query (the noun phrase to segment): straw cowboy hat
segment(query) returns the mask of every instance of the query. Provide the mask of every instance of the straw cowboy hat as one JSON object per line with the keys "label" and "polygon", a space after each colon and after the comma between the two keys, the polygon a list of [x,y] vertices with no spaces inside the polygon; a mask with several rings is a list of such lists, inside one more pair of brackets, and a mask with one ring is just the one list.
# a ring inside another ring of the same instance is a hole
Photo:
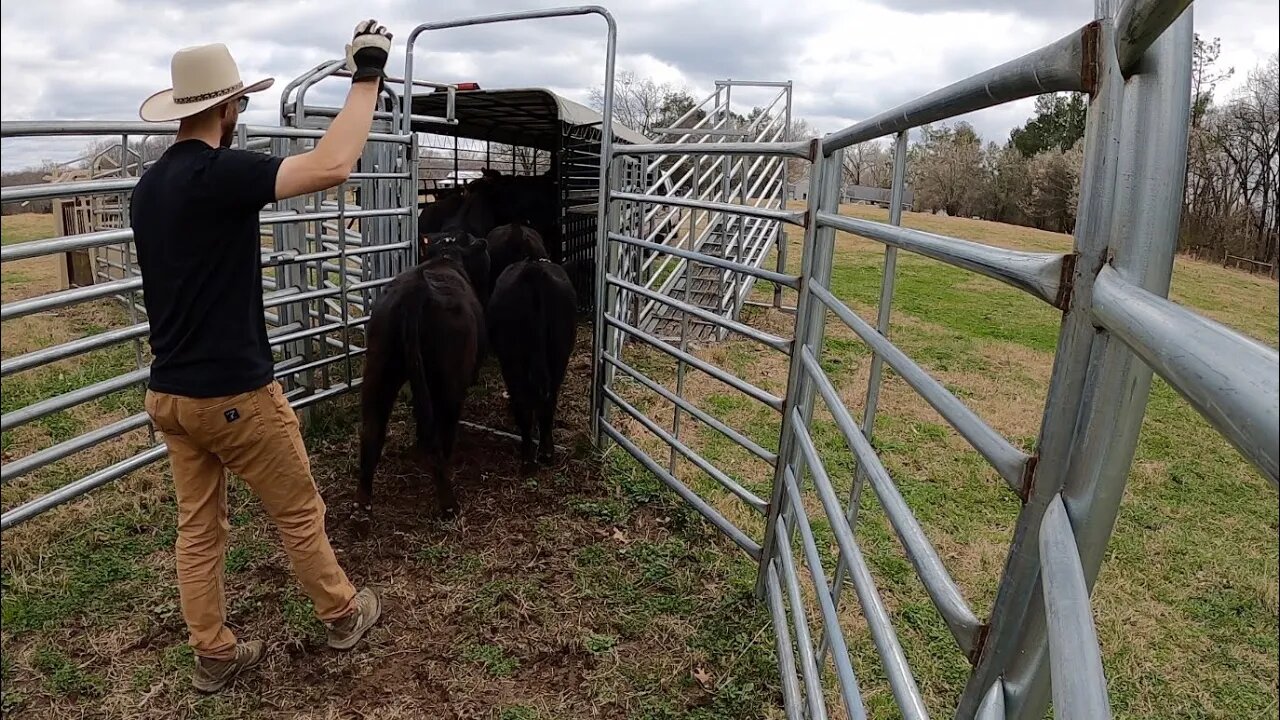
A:
{"label": "straw cowboy hat", "polygon": [[140,118],[150,122],[164,122],[182,119],[244,95],[268,89],[274,82],[274,78],[266,78],[246,87],[241,79],[238,68],[227,47],[221,42],[182,49],[174,54],[171,63],[172,88],[160,91],[145,100],[139,109]]}

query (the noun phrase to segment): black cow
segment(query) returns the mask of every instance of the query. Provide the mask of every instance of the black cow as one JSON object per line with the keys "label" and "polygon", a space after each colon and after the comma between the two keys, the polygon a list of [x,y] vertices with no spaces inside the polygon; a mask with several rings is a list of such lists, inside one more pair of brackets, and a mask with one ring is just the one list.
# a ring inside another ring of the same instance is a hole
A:
{"label": "black cow", "polygon": [[466,185],[459,194],[443,195],[437,201],[426,205],[419,217],[419,235],[424,246],[427,232],[462,230],[483,238],[499,226],[517,222],[537,230],[552,258],[559,261],[560,237],[556,185],[552,175],[528,176],[503,175],[497,171],[485,168],[482,177]]}
{"label": "black cow", "polygon": [[518,222],[514,222],[494,228],[486,237],[489,257],[490,278],[494,283],[506,268],[517,261],[525,259],[542,259],[548,257],[542,238],[536,230]]}
{"label": "black cow", "polygon": [[530,466],[535,460],[533,433],[535,426],[538,431],[538,459],[547,464],[553,457],[553,427],[558,395],[575,342],[576,326],[576,298],[573,286],[563,268],[544,258],[533,260],[520,260],[509,266],[498,279],[488,306],[487,319],[490,342],[499,360],[509,399],[510,409],[521,434],[521,459]]}
{"label": "black cow", "polygon": [[394,278],[373,308],[367,330],[367,348],[361,392],[361,438],[360,477],[356,500],[359,507],[371,513],[372,482],[385,440],[387,423],[399,390],[407,380],[411,388],[418,451],[434,458],[434,475],[441,511],[447,518],[456,514],[457,506],[451,483],[451,455],[466,390],[475,382],[486,351],[483,305],[475,289],[488,285],[486,242],[463,233],[445,233],[433,236],[426,261]]}

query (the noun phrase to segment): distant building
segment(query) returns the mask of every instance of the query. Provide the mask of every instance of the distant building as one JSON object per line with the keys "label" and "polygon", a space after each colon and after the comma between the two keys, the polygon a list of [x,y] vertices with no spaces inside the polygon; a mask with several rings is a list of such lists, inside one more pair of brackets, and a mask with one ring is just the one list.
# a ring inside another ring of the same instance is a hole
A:
{"label": "distant building", "polygon": [[[848,184],[841,189],[841,203],[861,203],[887,207],[889,203],[891,189]],[[806,201],[809,187],[808,169],[803,175],[787,186],[787,196],[789,200]],[[903,206],[905,210],[913,208],[914,191],[908,186],[904,191]]]}

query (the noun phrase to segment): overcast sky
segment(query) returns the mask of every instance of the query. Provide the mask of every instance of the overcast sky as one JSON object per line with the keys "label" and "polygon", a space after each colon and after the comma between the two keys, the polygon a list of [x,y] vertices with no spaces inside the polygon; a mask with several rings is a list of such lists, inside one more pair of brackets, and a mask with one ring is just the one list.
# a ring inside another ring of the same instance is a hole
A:
{"label": "overcast sky", "polygon": [[[618,24],[618,68],[682,85],[701,97],[717,78],[794,80],[794,113],[826,133],[1044,44],[1073,30],[1093,15],[1087,0],[645,0],[611,4]],[[392,63],[402,73],[404,44],[411,29],[422,22],[561,4],[544,0],[459,0],[429,4],[414,0],[208,2],[204,0],[34,0],[2,5],[0,108],[3,119],[137,119],[137,106],[148,94],[169,85],[169,57],[179,47],[215,41],[225,42],[237,59],[246,82],[274,75],[277,87],[254,98],[246,121],[256,124],[278,124],[279,90],[290,80],[322,61],[340,56],[354,24],[363,17],[377,17],[396,34]],[[580,102],[602,81],[604,25],[596,16],[443,31],[422,36],[415,52],[416,77],[438,81],[477,81],[484,87],[546,86]],[[1237,67],[1227,92],[1280,44],[1280,11],[1275,0],[1202,0],[1195,5],[1197,32],[1222,38],[1223,63]],[[85,141],[4,140],[3,168],[12,169],[49,159],[68,160]],[[1030,100],[978,113],[968,118],[987,139],[1002,139],[1030,113]],[[317,87],[316,101],[339,99],[343,84],[334,80]],[[765,98],[743,92],[735,100],[764,102]]]}

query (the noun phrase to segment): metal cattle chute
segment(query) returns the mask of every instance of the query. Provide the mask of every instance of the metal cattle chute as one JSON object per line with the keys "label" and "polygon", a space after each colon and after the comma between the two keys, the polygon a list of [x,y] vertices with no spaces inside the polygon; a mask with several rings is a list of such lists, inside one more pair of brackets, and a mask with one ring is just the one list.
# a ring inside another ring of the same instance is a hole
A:
{"label": "metal cattle chute", "polygon": [[[1051,700],[1056,718],[1102,718],[1111,715],[1089,597],[1107,547],[1131,465],[1153,371],[1166,380],[1274,484],[1278,478],[1278,353],[1167,301],[1183,187],[1192,45],[1192,11],[1187,0],[1099,0],[1095,19],[1052,44],[819,139],[791,137],[791,83],[728,81],[649,143],[615,142],[612,95],[617,27],[603,7],[580,7],[507,14],[420,25],[409,35],[404,74],[389,79],[370,143],[350,181],[337,191],[284,202],[262,214],[265,306],[277,371],[295,407],[304,408],[358,388],[363,325],[380,287],[416,260],[420,133],[447,135],[458,125],[458,86],[414,79],[413,47],[424,32],[512,21],[598,14],[605,22],[604,104],[598,136],[564,150],[593,174],[594,188],[573,177],[574,227],[594,231],[589,308],[594,312],[592,433],[601,452],[628,454],[740,547],[758,568],[757,591],[773,622],[783,710],[788,718],[866,717],[866,677],[856,677],[840,604],[851,584],[898,716],[927,718],[925,701],[855,531],[862,496],[869,486],[922,586],[971,669],[954,715],[963,718],[1040,718]],[[1085,163],[1073,249],[1067,253],[1015,251],[901,227],[909,131],[920,125],[1060,90],[1089,94]],[[922,255],[1007,284],[1063,313],[1039,436],[1028,450],[1008,440],[888,338],[898,252]],[[1020,508],[994,602],[983,618],[970,605],[876,452],[872,433],[886,364],[992,466]],[[128,228],[114,227],[3,247],[3,263],[74,252],[91,253],[95,282],[3,305],[3,322],[82,303],[114,303],[121,326],[2,360],[4,378],[98,350],[133,343],[137,362],[125,372],[4,413],[4,431],[145,383],[146,322]],[[2,137],[120,137],[120,161],[107,178],[3,188],[3,203],[45,198],[113,197],[124,201],[146,163],[130,155],[131,138],[174,133],[175,127],[125,122],[3,122]],[[281,127],[240,127],[237,146],[288,155],[311,146],[337,110],[306,103],[312,86],[346,72],[336,60],[320,64],[288,85],[281,96]],[[888,136],[896,139],[887,224],[840,215],[842,154],[849,146]],[[836,230],[884,244],[884,264],[875,323],[862,318],[831,290]],[[862,417],[854,418],[824,366],[828,317],[845,326],[869,349],[872,360]],[[152,434],[147,448],[2,513],[5,531],[165,456]],[[138,411],[4,464],[5,483],[148,426],[147,416]],[[744,339],[786,363],[785,385],[770,391],[707,352],[727,338]],[[774,420],[772,439],[730,424],[691,398],[691,385],[710,380]],[[713,436],[763,466],[770,481],[755,489],[690,439],[700,433]],[[851,467],[832,468],[815,440],[815,412],[829,414],[852,469],[849,495],[837,494],[835,478]],[[760,116],[745,121],[729,104],[748,90],[773,96]],[[787,204],[787,180],[796,164],[808,166],[806,204]],[[787,260],[787,229],[802,237],[799,271]],[[416,114],[414,100],[441,98],[439,115]],[[826,528],[839,551],[826,560],[815,527]],[[707,496],[682,468],[704,475],[719,495]],[[655,357],[674,366],[669,376],[655,372]],[[773,326],[753,322],[759,313],[773,314]]]}

